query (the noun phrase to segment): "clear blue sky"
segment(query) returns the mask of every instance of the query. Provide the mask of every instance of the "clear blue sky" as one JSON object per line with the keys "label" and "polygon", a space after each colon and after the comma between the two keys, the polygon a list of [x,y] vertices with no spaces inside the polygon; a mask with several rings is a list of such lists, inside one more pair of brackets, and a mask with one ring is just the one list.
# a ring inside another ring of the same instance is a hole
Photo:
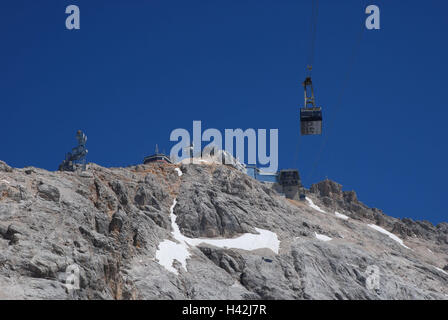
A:
{"label": "clear blue sky", "polygon": [[[306,187],[327,177],[342,184],[346,190],[356,189],[360,200],[393,216],[429,220],[435,223],[448,220],[446,212],[447,150],[446,138],[448,54],[448,5],[446,1],[350,0],[320,0],[313,80],[316,88],[317,101],[324,109],[324,136],[299,138],[298,106],[303,104],[302,82],[304,78],[309,42],[309,23],[312,1],[265,1],[255,0],[187,1],[153,0],[149,1],[99,0],[44,1],[2,0],[0,4],[0,81],[1,135],[0,158],[15,167],[34,166],[54,170],[76,143],[74,135],[77,129],[83,129],[88,136],[89,161],[105,166],[124,166],[140,163],[144,156],[152,152],[156,143],[168,152],[173,143],[169,143],[170,132],[177,127],[191,129],[193,120],[202,120],[204,128],[279,128],[280,168],[299,168]],[[365,30],[342,104],[337,103],[352,51],[365,16],[365,4],[377,4],[381,10],[381,30],[371,31]],[[65,6],[77,4],[81,11],[81,30],[71,32],[65,28]],[[324,138],[327,142],[315,171],[310,173]],[[294,155],[298,139],[302,139],[297,162]]]}

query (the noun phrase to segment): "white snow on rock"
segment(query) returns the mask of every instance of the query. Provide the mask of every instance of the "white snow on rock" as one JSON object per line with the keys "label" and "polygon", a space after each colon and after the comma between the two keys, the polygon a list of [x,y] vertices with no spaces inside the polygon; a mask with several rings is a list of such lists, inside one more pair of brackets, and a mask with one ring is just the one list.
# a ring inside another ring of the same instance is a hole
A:
{"label": "white snow on rock", "polygon": [[2,179],[1,182],[3,182],[7,184],[10,184],[10,182],[4,179]]}
{"label": "white snow on rock", "polygon": [[306,196],[306,201],[307,201],[310,207],[320,212],[325,213],[327,213],[323,210],[319,207],[320,206],[315,205],[311,199],[307,197]]}
{"label": "white snow on rock", "polygon": [[411,248],[407,247],[401,239],[392,233],[378,226],[373,224],[369,224],[368,226],[388,236],[392,239],[397,242],[402,246],[408,249],[410,249]]}
{"label": "white snow on rock", "polygon": [[175,170],[178,174],[178,176],[182,176],[183,173],[180,168],[175,168]]}
{"label": "white snow on rock", "polygon": [[348,220],[349,218],[349,217],[336,211],[335,212],[336,217],[344,220]]}
{"label": "white snow on rock", "polygon": [[448,274],[445,270],[441,269],[442,268],[435,267],[435,269],[446,275],[448,275]]}
{"label": "white snow on rock", "polygon": [[196,238],[198,239],[185,238],[185,241],[192,246],[196,246],[203,243],[223,248],[230,248],[247,250],[249,251],[264,248],[270,249],[276,253],[278,253],[279,247],[280,242],[276,234],[270,231],[257,228],[255,228],[259,234],[246,233],[236,238],[226,239],[206,239]]}
{"label": "white snow on rock", "polygon": [[325,235],[315,233],[315,235],[318,240],[325,241],[330,241],[333,239]]}
{"label": "white snow on rock", "polygon": [[177,276],[178,272],[173,266],[174,259],[180,262],[183,268],[187,271],[186,266],[186,259],[190,257],[187,244],[185,243],[181,234],[178,226],[175,222],[175,216],[173,213],[174,208],[177,203],[175,199],[170,209],[171,224],[173,229],[173,238],[179,242],[177,243],[169,240],[165,240],[159,244],[158,248],[156,252],[156,258],[159,264],[166,268],[167,270],[176,274]]}
{"label": "white snow on rock", "polygon": [[190,254],[187,247],[184,243],[176,243],[172,241],[168,240],[164,240],[164,241],[160,243],[157,251],[156,252],[156,257],[157,261],[169,271],[175,273],[177,276],[178,272],[173,266],[174,260],[178,260],[186,271],[186,259],[190,257]]}
{"label": "white snow on rock", "polygon": [[196,246],[202,243],[224,248],[230,248],[247,250],[249,251],[264,248],[270,249],[278,254],[280,245],[280,242],[276,234],[267,230],[255,228],[259,234],[246,233],[236,238],[226,239],[192,238],[189,238],[181,234],[179,227],[176,222],[176,215],[172,212],[177,202],[175,199],[170,209],[170,214],[172,230],[172,234],[174,238],[178,243],[168,240],[161,242],[156,252],[156,258],[158,262],[169,271],[178,274],[177,270],[172,265],[175,260],[179,261],[184,269],[187,271],[186,264],[186,259],[190,257],[190,254],[188,250],[189,246]]}

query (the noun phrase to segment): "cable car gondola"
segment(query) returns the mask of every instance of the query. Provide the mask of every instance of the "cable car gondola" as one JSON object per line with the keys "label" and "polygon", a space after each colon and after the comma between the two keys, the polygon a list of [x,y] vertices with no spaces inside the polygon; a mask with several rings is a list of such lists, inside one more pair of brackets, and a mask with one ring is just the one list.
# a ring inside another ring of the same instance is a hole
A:
{"label": "cable car gondola", "polygon": [[304,107],[300,109],[301,135],[322,135],[322,107],[316,107],[311,77],[307,77],[303,83],[304,89],[304,94],[305,100]]}

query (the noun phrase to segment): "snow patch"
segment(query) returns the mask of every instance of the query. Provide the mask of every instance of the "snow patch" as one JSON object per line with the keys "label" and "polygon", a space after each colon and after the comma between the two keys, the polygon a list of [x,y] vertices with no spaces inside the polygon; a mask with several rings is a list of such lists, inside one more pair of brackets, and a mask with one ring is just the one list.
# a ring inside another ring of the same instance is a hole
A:
{"label": "snow patch", "polygon": [[336,211],[335,212],[336,217],[344,220],[348,220],[349,218],[349,217]]}
{"label": "snow patch", "polygon": [[435,269],[446,275],[448,275],[448,272],[447,272],[444,270],[440,268],[436,267],[435,268]]}
{"label": "snow patch", "polygon": [[4,179],[2,179],[1,182],[3,182],[7,184],[10,184],[10,182]]}
{"label": "snow patch", "polygon": [[325,241],[330,241],[333,239],[325,235],[315,233],[315,235],[318,240]]}
{"label": "snow patch", "polygon": [[183,174],[183,173],[180,168],[175,168],[176,173],[177,171],[178,176],[182,176]]}
{"label": "snow patch", "polygon": [[236,238],[226,239],[215,239],[199,238],[193,239],[185,237],[185,241],[192,246],[196,246],[202,243],[211,245],[222,248],[230,248],[247,250],[249,251],[263,248],[267,248],[273,251],[278,254],[279,246],[280,242],[276,234],[270,231],[257,228],[254,229],[260,234],[246,233]]}
{"label": "snow patch", "polygon": [[400,238],[386,230],[378,226],[373,224],[369,224],[368,226],[388,236],[393,240],[397,242],[402,246],[408,249],[410,249],[410,248],[406,246]]}
{"label": "snow patch", "polygon": [[307,201],[310,207],[320,212],[325,213],[327,213],[323,210],[319,207],[320,206],[315,205],[311,199],[307,197],[306,196],[306,201]]}
{"label": "snow patch", "polygon": [[170,208],[170,214],[173,238],[178,241],[178,243],[168,240],[161,242],[156,252],[156,258],[161,265],[171,272],[178,274],[177,270],[172,265],[175,260],[179,261],[186,272],[186,259],[190,257],[189,246],[196,246],[203,243],[222,248],[230,248],[247,250],[249,251],[264,248],[270,249],[278,254],[280,245],[277,234],[267,230],[255,228],[259,234],[246,233],[236,238],[226,239],[192,238],[188,238],[181,233],[179,227],[176,222],[176,216],[173,211],[177,201],[174,199],[173,204]]}
{"label": "snow patch", "polygon": [[172,241],[168,240],[164,240],[164,241],[160,243],[158,249],[156,253],[156,258],[161,265],[165,267],[169,271],[175,273],[177,276],[178,272],[173,266],[174,260],[178,260],[186,271],[186,259],[190,257],[190,252],[189,254],[188,249],[184,243],[176,243]]}

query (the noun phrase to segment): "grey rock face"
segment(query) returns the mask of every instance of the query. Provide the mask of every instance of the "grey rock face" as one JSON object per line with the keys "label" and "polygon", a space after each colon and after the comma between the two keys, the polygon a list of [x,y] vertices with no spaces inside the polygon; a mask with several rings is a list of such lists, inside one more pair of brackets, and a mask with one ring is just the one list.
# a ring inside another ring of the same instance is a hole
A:
{"label": "grey rock face", "polygon": [[[265,185],[228,166],[204,164],[174,165],[157,163],[124,168],[103,168],[94,164],[82,176],[72,172],[50,172],[36,168],[13,169],[0,161],[0,299],[387,299],[448,299],[448,289],[448,255],[448,223],[433,226],[430,222],[391,218],[378,209],[369,208],[358,200],[354,192],[343,191],[341,185],[328,180],[313,185],[306,195],[327,213],[315,210],[303,202],[285,199]],[[206,245],[190,246],[185,270],[177,260],[173,264],[179,274],[168,271],[155,257],[160,244],[165,240],[174,241],[169,209],[176,198],[177,204],[174,208],[176,223],[184,236],[195,238],[234,238],[246,233],[257,233],[256,228],[273,231],[281,241],[279,253],[263,248],[251,251]],[[69,290],[65,283],[74,265],[79,268],[79,289]],[[368,224],[376,224],[402,239],[407,248],[386,235],[371,228]],[[350,218],[344,220],[334,215],[336,210]],[[318,240],[316,234],[328,236],[330,241]],[[184,174],[180,177],[174,168],[180,168]],[[377,272],[373,282],[370,270]]]}
{"label": "grey rock face", "polygon": [[435,226],[429,221],[414,221],[408,218],[398,219],[388,216],[380,210],[376,208],[370,208],[358,200],[355,191],[343,191],[341,185],[331,180],[326,180],[310,186],[310,193],[316,195],[322,203],[326,206],[338,211],[346,212],[351,218],[361,220],[367,220],[382,226],[403,238],[414,237],[422,238],[444,244],[448,243],[447,235],[448,233],[448,224],[445,222]]}
{"label": "grey rock face", "polygon": [[12,172],[12,168],[9,166],[4,162],[0,160],[0,172]]}
{"label": "grey rock face", "polygon": [[127,217],[126,213],[120,210],[119,209],[112,217],[112,219],[109,225],[109,232],[114,232],[114,231],[119,233],[127,219]]}
{"label": "grey rock face", "polygon": [[43,199],[50,201],[58,202],[60,197],[60,193],[58,189],[56,187],[46,184],[42,182],[39,182],[39,184],[37,188],[38,190],[38,196],[42,198]]}

